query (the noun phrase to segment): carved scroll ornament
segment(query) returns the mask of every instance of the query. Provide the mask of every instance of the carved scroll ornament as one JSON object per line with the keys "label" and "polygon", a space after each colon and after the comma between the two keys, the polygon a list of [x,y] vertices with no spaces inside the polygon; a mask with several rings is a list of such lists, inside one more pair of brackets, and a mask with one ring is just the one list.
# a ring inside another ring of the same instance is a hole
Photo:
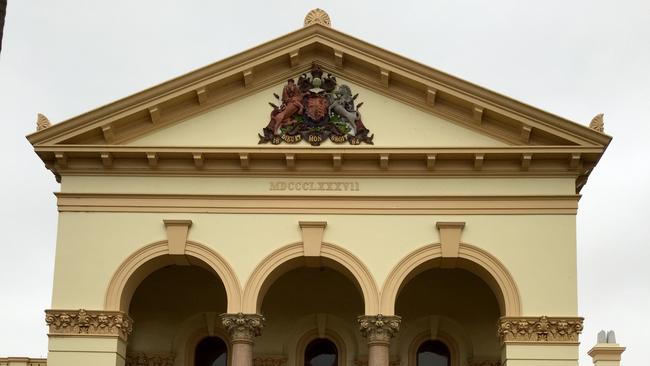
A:
{"label": "carved scroll ornament", "polygon": [[252,341],[254,337],[261,335],[261,332],[264,325],[265,319],[262,315],[256,314],[248,314],[238,313],[236,314],[221,314],[222,322],[224,326],[229,333],[233,341]]}
{"label": "carved scroll ornament", "polygon": [[79,310],[46,310],[46,323],[49,327],[49,335],[76,335],[80,334],[117,336],[126,341],[127,337],[132,331],[133,321],[126,313],[118,311],[98,311],[81,309]]}
{"label": "carved scroll ornament", "polygon": [[500,319],[498,326],[498,334],[503,342],[542,342],[573,343],[578,342],[579,336],[583,328],[583,318],[560,318],[543,316],[539,318],[527,317],[505,317]]}
{"label": "carved scroll ornament", "polygon": [[401,321],[401,317],[397,316],[384,316],[380,314],[375,316],[361,316],[357,319],[360,327],[360,331],[364,337],[368,338],[368,342],[389,342],[392,337],[399,331]]}

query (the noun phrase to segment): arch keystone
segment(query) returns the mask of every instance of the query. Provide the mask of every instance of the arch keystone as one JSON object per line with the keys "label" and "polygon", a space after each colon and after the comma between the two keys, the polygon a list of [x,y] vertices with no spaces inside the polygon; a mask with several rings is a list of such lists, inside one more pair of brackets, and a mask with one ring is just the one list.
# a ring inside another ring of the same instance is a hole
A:
{"label": "arch keystone", "polygon": [[460,241],[463,230],[465,226],[465,222],[437,222],[436,227],[439,232],[442,256],[442,266],[445,268],[455,268],[456,264],[456,260],[459,256]]}
{"label": "arch keystone", "polygon": [[327,221],[299,221],[299,225],[301,229],[304,254],[305,257],[317,257],[321,256],[321,249],[324,230],[327,225]]}
{"label": "arch keystone", "polygon": [[184,256],[189,229],[192,225],[192,220],[169,220],[165,219],[163,222],[166,228],[168,248],[169,254],[173,256]]}

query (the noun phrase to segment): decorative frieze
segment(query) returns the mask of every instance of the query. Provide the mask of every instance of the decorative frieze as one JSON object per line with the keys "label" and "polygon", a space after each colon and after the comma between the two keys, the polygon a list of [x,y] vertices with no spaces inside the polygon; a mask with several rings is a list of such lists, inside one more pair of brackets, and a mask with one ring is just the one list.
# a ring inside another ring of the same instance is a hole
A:
{"label": "decorative frieze", "polygon": [[261,355],[253,358],[253,366],[281,366],[286,365],[287,357],[280,355]]}
{"label": "decorative frieze", "polygon": [[401,321],[401,317],[397,316],[384,316],[381,314],[374,316],[365,315],[358,317],[358,321],[362,335],[368,339],[369,343],[380,342],[389,342],[392,337],[399,331]]}
{"label": "decorative frieze", "polygon": [[172,353],[150,353],[139,352],[135,353],[130,353],[127,355],[126,362],[125,366],[173,366],[174,364],[175,355]]}
{"label": "decorative frieze", "polygon": [[100,311],[79,309],[81,310],[46,310],[46,323],[49,327],[49,335],[77,335],[81,334],[96,335],[118,336],[126,341],[127,337],[132,331],[133,321],[126,313],[118,311]]}
{"label": "decorative frieze", "polygon": [[261,332],[264,325],[265,319],[261,314],[248,314],[239,313],[235,314],[221,314],[223,324],[233,341],[252,341],[254,337],[261,335]]}
{"label": "decorative frieze", "polygon": [[498,334],[503,342],[540,342],[573,343],[578,342],[579,336],[583,328],[583,318],[562,318],[541,316],[543,317],[504,317],[499,320],[498,329]]}

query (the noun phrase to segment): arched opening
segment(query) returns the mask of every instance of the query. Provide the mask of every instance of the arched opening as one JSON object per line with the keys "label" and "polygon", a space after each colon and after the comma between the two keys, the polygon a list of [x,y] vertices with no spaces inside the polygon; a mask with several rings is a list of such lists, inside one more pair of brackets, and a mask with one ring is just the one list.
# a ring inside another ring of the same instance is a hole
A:
{"label": "arched opening", "polygon": [[[133,330],[127,345],[127,357],[154,360],[158,357],[174,357],[184,365],[192,365],[227,366],[227,340],[213,336],[217,328],[222,327],[218,317],[214,315],[226,312],[227,306],[227,297],[223,282],[211,271],[198,266],[184,265],[168,265],[153,272],[143,279],[134,292],[129,305],[130,314],[134,321]],[[188,346],[193,348],[188,361],[183,348],[190,340],[178,342],[179,333],[189,319],[202,319],[195,331],[208,335]]]}
{"label": "arched opening", "polygon": [[135,291],[145,278],[155,271],[170,265],[182,264],[195,266],[203,268],[214,274],[224,286],[227,297],[227,308],[229,313],[236,313],[241,311],[241,287],[234,271],[227,262],[210,248],[202,244],[190,241],[186,243],[184,256],[175,256],[169,255],[168,241],[160,241],[142,247],[124,260],[111,279],[106,292],[105,303],[105,309],[129,312],[129,306]]}
{"label": "arched opening", "polygon": [[299,366],[337,366],[349,364],[359,348],[356,336],[358,332],[355,326],[356,318],[364,312],[364,301],[362,293],[350,274],[336,269],[335,265],[325,258],[321,258],[318,262],[307,262],[302,258],[297,258],[286,263],[291,269],[277,268],[283,274],[269,276],[266,291],[261,301],[261,313],[267,318],[263,334],[256,339],[255,348],[256,353],[268,355],[288,355],[287,364]]}
{"label": "arched opening", "polygon": [[379,297],[375,282],[370,272],[360,260],[350,252],[339,246],[328,243],[322,243],[320,257],[305,257],[303,243],[294,243],[281,248],[268,255],[254,270],[247,282],[243,292],[242,307],[244,313],[257,313],[261,311],[262,302],[269,287],[278,277],[295,268],[306,265],[312,266],[317,265],[335,270],[347,277],[361,293],[365,314],[377,314],[379,309]]}
{"label": "arched opening", "polygon": [[338,366],[338,351],[336,345],[330,340],[326,338],[321,338],[311,341],[306,348],[304,354],[304,366]]}
{"label": "arched opening", "polygon": [[462,365],[467,359],[497,361],[500,357],[500,347],[497,335],[497,322],[500,316],[499,304],[491,288],[482,278],[467,270],[460,268],[427,267],[423,270],[417,268],[414,275],[409,276],[398,295],[395,307],[396,313],[402,316],[401,334],[416,334],[415,328],[426,322],[428,328],[415,346],[409,352],[410,366],[453,366]]}
{"label": "arched opening", "polygon": [[506,267],[496,258],[481,248],[465,243],[460,243],[457,258],[445,258],[443,263],[441,244],[426,245],[410,253],[399,262],[390,273],[385,282],[381,294],[381,300],[380,309],[382,314],[389,315],[395,314],[395,306],[398,295],[406,283],[419,273],[430,268],[436,268],[441,266],[459,268],[466,270],[481,278],[491,289],[497,301],[502,316],[521,316],[521,300],[516,283]]}
{"label": "arched opening", "polygon": [[451,366],[451,353],[448,347],[442,342],[438,340],[427,340],[419,346],[416,352],[416,366]]}
{"label": "arched opening", "polygon": [[202,340],[197,344],[194,353],[194,366],[227,366],[228,357],[227,352],[228,348],[224,340],[219,337],[213,336],[202,338]]}

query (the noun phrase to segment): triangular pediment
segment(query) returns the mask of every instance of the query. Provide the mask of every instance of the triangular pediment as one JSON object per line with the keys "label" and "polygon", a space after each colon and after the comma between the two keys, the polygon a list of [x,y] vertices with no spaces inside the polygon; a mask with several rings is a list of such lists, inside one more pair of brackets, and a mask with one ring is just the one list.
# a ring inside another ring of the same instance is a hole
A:
{"label": "triangular pediment", "polygon": [[[104,166],[111,166],[114,157],[132,158],[145,153],[152,167],[166,153],[171,159],[189,154],[194,157],[198,167],[202,166],[204,154],[219,158],[235,154],[242,158],[242,167],[248,166],[248,156],[275,149],[280,156],[286,155],[285,149],[299,148],[310,156],[332,148],[344,149],[331,152],[336,167],[346,153],[361,157],[355,151],[373,151],[379,157],[382,169],[387,169],[389,161],[408,161],[426,158],[426,166],[431,169],[436,161],[470,159],[470,165],[481,171],[484,160],[502,168],[504,159],[520,161],[522,170],[528,171],[531,161],[561,161],[586,178],[612,138],[602,133],[511,99],[372,45],[323,25],[313,24],[244,52],[55,125],[39,124],[39,131],[27,137],[39,155],[52,170],[67,166],[67,157],[82,159],[101,156]],[[361,110],[366,126],[374,135],[374,145],[362,144],[356,146],[324,144],[315,148],[307,144],[257,145],[257,135],[268,121],[273,93],[280,93],[287,80],[309,72],[314,63],[341,82],[348,83],[364,104]],[[195,147],[215,148],[224,147],[232,150],[199,150]],[[293,164],[294,155],[286,156],[288,166]]]}
{"label": "triangular pediment", "polygon": [[322,66],[324,70],[385,96],[478,132],[515,145],[562,145],[605,146],[610,138],[588,128],[526,105],[366,43],[330,28],[316,24],[301,29],[255,48],[58,124],[27,137],[34,145],[69,144],[112,144],[130,140],[183,119],[232,102],[277,85],[288,78],[307,72],[314,61]]}
{"label": "triangular pediment", "polygon": [[[353,93],[358,94],[357,102],[362,102],[363,106],[359,110],[373,139],[373,144],[360,143],[357,148],[426,146],[437,147],[503,147],[511,145],[501,140],[400,102],[348,81],[339,79],[337,84],[349,86]],[[250,147],[258,144],[258,134],[263,134],[262,128],[269,122],[272,109],[268,102],[281,104],[273,95],[281,95],[286,82],[252,94],[233,102],[179,122],[164,128],[158,129],[129,141],[123,143],[128,146],[163,146],[167,147],[180,146]],[[284,147],[304,147],[309,144],[302,139],[296,143],[281,142]],[[346,146],[325,139],[319,146]],[[273,143],[265,143],[258,147],[273,147]],[[292,136],[301,136],[297,133]]]}

